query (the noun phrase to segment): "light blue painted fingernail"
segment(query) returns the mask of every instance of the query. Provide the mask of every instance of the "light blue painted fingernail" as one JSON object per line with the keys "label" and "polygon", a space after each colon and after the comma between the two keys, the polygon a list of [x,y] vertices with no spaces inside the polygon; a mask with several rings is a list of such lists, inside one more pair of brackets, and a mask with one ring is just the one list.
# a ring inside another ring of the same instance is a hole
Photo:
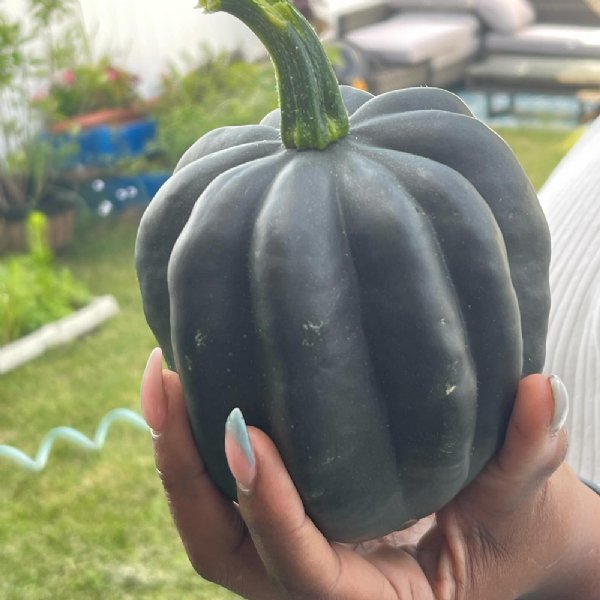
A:
{"label": "light blue painted fingernail", "polygon": [[248,433],[247,427],[241,410],[237,407],[232,410],[226,422],[226,432],[230,433],[237,444],[242,451],[251,468],[256,466],[256,461]]}

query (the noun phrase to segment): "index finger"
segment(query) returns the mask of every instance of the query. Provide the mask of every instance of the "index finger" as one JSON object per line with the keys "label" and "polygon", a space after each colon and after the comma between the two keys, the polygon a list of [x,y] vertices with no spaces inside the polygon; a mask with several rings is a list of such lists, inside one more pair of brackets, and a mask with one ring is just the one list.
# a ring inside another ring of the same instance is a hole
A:
{"label": "index finger", "polygon": [[[162,370],[162,355],[156,352],[151,355],[142,385],[142,404],[144,413],[153,431],[153,442],[157,469],[163,484],[173,518],[191,562],[200,575],[240,593],[265,600],[270,598],[269,586],[264,570],[235,505],[223,496],[212,482],[198,453],[194,442],[184,401],[183,391],[178,375],[172,371]],[[156,414],[165,416],[157,428]]]}
{"label": "index finger", "polygon": [[[408,585],[415,577],[410,565],[397,554],[392,557],[374,554],[367,560],[345,545],[329,542],[321,533],[306,513],[299,495],[272,440],[262,430],[251,428],[247,431],[242,421],[236,428],[238,439],[226,443],[227,456],[232,473],[238,482],[238,494],[240,510],[262,559],[272,579],[282,591],[281,597],[288,598],[361,600],[374,597],[380,600],[398,600],[398,595],[391,579],[400,578]],[[242,454],[250,455],[253,474],[249,479],[240,464]]]}

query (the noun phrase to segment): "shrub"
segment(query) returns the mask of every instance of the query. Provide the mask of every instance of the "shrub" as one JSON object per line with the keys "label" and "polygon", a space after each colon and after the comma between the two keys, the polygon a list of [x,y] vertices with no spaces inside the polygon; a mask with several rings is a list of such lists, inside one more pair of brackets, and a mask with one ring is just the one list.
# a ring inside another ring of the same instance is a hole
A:
{"label": "shrub", "polygon": [[143,104],[137,90],[138,81],[137,77],[125,70],[114,66],[108,58],[103,58],[99,62],[76,65],[55,76],[47,90],[36,95],[33,100],[33,105],[41,111],[48,123],[54,123],[94,111],[106,109],[138,107]]}
{"label": "shrub", "polygon": [[75,280],[68,269],[57,267],[46,241],[46,218],[42,213],[32,212],[28,217],[29,254],[10,256],[0,262],[0,345],[18,338],[48,323],[63,317],[87,303],[91,295],[84,286]]}
{"label": "shrub", "polygon": [[235,54],[221,54],[210,58],[183,75],[174,69],[167,75],[163,77],[161,94],[153,110],[159,126],[157,144],[160,150],[166,154],[169,165],[174,166],[185,151],[200,137],[212,129],[227,125],[241,125],[259,122],[268,112],[277,106],[277,94],[272,65],[268,62],[249,63],[241,59]]}

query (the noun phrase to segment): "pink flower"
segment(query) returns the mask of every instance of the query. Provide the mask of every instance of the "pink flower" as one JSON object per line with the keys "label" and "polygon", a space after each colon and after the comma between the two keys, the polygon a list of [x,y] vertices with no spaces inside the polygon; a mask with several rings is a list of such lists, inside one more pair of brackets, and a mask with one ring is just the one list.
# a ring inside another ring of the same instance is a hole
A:
{"label": "pink flower", "polygon": [[76,76],[74,71],[70,69],[64,72],[62,76],[62,82],[68,86],[72,86],[75,82],[76,80]]}
{"label": "pink flower", "polygon": [[115,81],[119,78],[119,74],[116,69],[112,68],[114,67],[109,67],[106,72],[106,74],[108,81]]}
{"label": "pink flower", "polygon": [[45,90],[40,90],[34,93],[31,98],[32,102],[36,103],[37,102],[41,102],[47,99],[49,95],[48,90],[43,89]]}

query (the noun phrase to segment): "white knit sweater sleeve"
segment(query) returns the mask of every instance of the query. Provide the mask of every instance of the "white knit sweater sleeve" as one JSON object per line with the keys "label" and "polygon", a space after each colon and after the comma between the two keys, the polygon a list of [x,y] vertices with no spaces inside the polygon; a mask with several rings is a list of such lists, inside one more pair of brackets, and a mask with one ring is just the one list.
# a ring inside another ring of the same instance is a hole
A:
{"label": "white knit sweater sleeve", "polygon": [[552,297],[545,372],[559,375],[568,387],[571,399],[571,411],[567,422],[570,441],[568,460],[580,476],[600,483],[600,118],[588,130],[558,166],[540,192],[540,200],[548,220],[552,237],[552,257],[550,279]]}

